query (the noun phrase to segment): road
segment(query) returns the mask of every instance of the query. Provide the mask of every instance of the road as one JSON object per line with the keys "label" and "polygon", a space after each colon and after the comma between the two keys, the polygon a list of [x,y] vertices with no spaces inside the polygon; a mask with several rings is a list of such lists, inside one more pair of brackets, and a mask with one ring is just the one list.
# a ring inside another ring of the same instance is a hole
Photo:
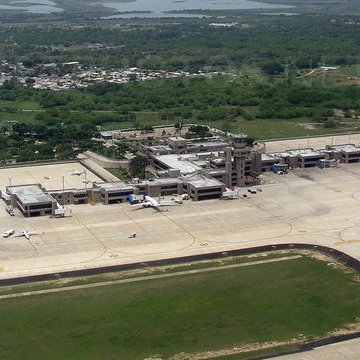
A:
{"label": "road", "polygon": [[358,339],[354,339],[319,347],[309,351],[288,355],[277,357],[272,357],[271,360],[360,360],[360,338],[356,338]]}

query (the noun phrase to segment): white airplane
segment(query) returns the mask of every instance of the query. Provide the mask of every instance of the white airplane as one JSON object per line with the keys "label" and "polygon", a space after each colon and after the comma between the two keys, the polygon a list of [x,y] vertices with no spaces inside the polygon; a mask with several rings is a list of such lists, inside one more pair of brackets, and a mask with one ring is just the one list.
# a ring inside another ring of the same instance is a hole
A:
{"label": "white airplane", "polygon": [[15,237],[19,237],[24,236],[25,238],[29,240],[32,235],[36,235],[38,233],[29,233],[27,229],[24,229],[22,232],[15,234]]}
{"label": "white airplane", "polygon": [[12,229],[10,229],[6,231],[3,233],[3,238],[7,238],[14,234],[16,232]]}
{"label": "white airplane", "polygon": [[72,175],[80,176],[80,175],[84,174],[84,171],[80,172],[79,170],[75,170],[75,168],[71,174]]}
{"label": "white airplane", "polygon": [[174,202],[160,202],[160,198],[159,197],[159,201],[155,200],[154,198],[147,195],[144,195],[143,199],[140,203],[136,204],[132,204],[133,207],[138,206],[146,208],[147,207],[156,208],[154,209],[160,210],[160,207],[169,206],[176,206],[180,205]]}

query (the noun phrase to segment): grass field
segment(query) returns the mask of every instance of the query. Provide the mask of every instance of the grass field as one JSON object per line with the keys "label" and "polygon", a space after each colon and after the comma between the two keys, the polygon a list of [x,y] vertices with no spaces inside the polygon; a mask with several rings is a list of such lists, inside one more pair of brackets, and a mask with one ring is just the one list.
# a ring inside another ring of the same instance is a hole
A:
{"label": "grass field", "polygon": [[353,65],[351,66],[345,66],[340,68],[340,73],[349,76],[360,76],[360,65]]}
{"label": "grass field", "polygon": [[[187,275],[177,277],[87,289],[55,294],[40,295],[23,298],[0,300],[0,314],[1,318],[0,345],[1,359],[142,359],[158,354],[167,359],[176,354],[183,352],[189,353],[227,349],[246,344],[276,342],[286,343],[295,338],[315,339],[354,321],[360,316],[360,284],[354,280],[354,273],[330,267],[326,263],[306,257],[287,261]],[[219,355],[219,359],[227,358]]]}
{"label": "grass field", "polygon": [[32,123],[36,121],[35,118],[36,112],[29,111],[27,112],[23,112],[18,111],[14,112],[4,112],[0,113],[0,125],[5,124],[6,124],[10,121],[14,121],[28,123]]}
{"label": "grass field", "polygon": [[42,109],[42,108],[38,102],[32,101],[8,101],[0,100],[0,108],[4,108],[9,107],[16,110],[24,110],[22,109],[29,110],[38,110]]}
{"label": "grass field", "polygon": [[[231,132],[236,133],[245,133],[258,140],[293,137],[301,137],[339,133],[347,131],[358,131],[358,124],[353,121],[347,123],[331,129],[320,126],[312,129],[305,127],[309,120],[308,118],[294,120],[280,119],[261,119],[251,120],[237,119],[227,123]],[[174,124],[176,121],[161,120],[158,112],[140,112],[136,114],[137,123],[141,126],[149,125],[153,126],[162,125],[164,126]],[[103,130],[119,130],[134,127],[134,122],[120,122],[118,123],[107,123],[103,125]],[[195,119],[190,119],[186,122],[200,124],[220,129],[223,128],[224,121],[202,121]]]}

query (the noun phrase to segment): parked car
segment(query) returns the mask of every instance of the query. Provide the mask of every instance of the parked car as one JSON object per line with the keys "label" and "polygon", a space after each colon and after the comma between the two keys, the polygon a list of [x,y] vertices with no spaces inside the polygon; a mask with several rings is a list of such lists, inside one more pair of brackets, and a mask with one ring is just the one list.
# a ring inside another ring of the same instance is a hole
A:
{"label": "parked car", "polygon": [[6,210],[10,216],[14,216],[15,214],[13,208],[11,206],[7,206],[9,207],[6,207]]}

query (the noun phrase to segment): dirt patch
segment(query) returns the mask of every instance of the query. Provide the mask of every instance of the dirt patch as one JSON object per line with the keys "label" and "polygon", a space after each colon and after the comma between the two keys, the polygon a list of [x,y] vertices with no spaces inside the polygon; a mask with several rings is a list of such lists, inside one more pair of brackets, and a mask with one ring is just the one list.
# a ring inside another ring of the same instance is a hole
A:
{"label": "dirt patch", "polygon": [[357,321],[356,322],[347,324],[341,329],[337,329],[327,334],[329,337],[345,335],[354,334],[352,333],[360,332],[360,318],[359,318],[355,320]]}
{"label": "dirt patch", "polygon": [[341,109],[334,109],[334,115],[337,117],[344,117],[344,111]]}
{"label": "dirt patch", "polygon": [[[162,360],[166,359],[173,360],[200,360],[215,359],[219,357],[222,357],[262,350],[272,349],[277,347],[293,345],[301,346],[309,342],[309,339],[301,335],[288,341],[246,344],[228,349],[223,349],[219,350],[194,353],[187,353],[183,352],[175,355],[169,358],[166,358],[158,354],[148,357],[143,360]],[[360,318],[356,322],[344,325],[342,329],[337,329],[331,332],[327,333],[325,338],[342,336],[352,334],[360,331]],[[323,338],[319,338],[315,339],[311,339],[311,341],[317,341],[325,339]]]}
{"label": "dirt patch", "polygon": [[343,81],[341,81],[341,84],[348,85],[358,85],[359,87],[360,83],[360,78],[355,78],[357,79],[350,79]]}
{"label": "dirt patch", "polygon": [[307,130],[313,130],[317,129],[318,125],[313,123],[300,123],[298,126]]}
{"label": "dirt patch", "polygon": [[[304,339],[300,338],[296,338],[286,342],[269,342],[261,344],[258,343],[242,345],[243,346],[236,347],[229,349],[225,349],[214,351],[210,351],[199,353],[189,353],[191,354],[184,353],[180,353],[168,359],[173,360],[201,360],[212,359],[220,357],[233,355],[255,351],[262,350],[270,349],[276,347],[290,345],[300,344],[304,343]],[[158,358],[159,360],[162,358]]]}
{"label": "dirt patch", "polygon": [[268,174],[264,173],[259,176],[260,181],[260,185],[273,184],[277,183],[276,182],[272,175],[273,174]]}

